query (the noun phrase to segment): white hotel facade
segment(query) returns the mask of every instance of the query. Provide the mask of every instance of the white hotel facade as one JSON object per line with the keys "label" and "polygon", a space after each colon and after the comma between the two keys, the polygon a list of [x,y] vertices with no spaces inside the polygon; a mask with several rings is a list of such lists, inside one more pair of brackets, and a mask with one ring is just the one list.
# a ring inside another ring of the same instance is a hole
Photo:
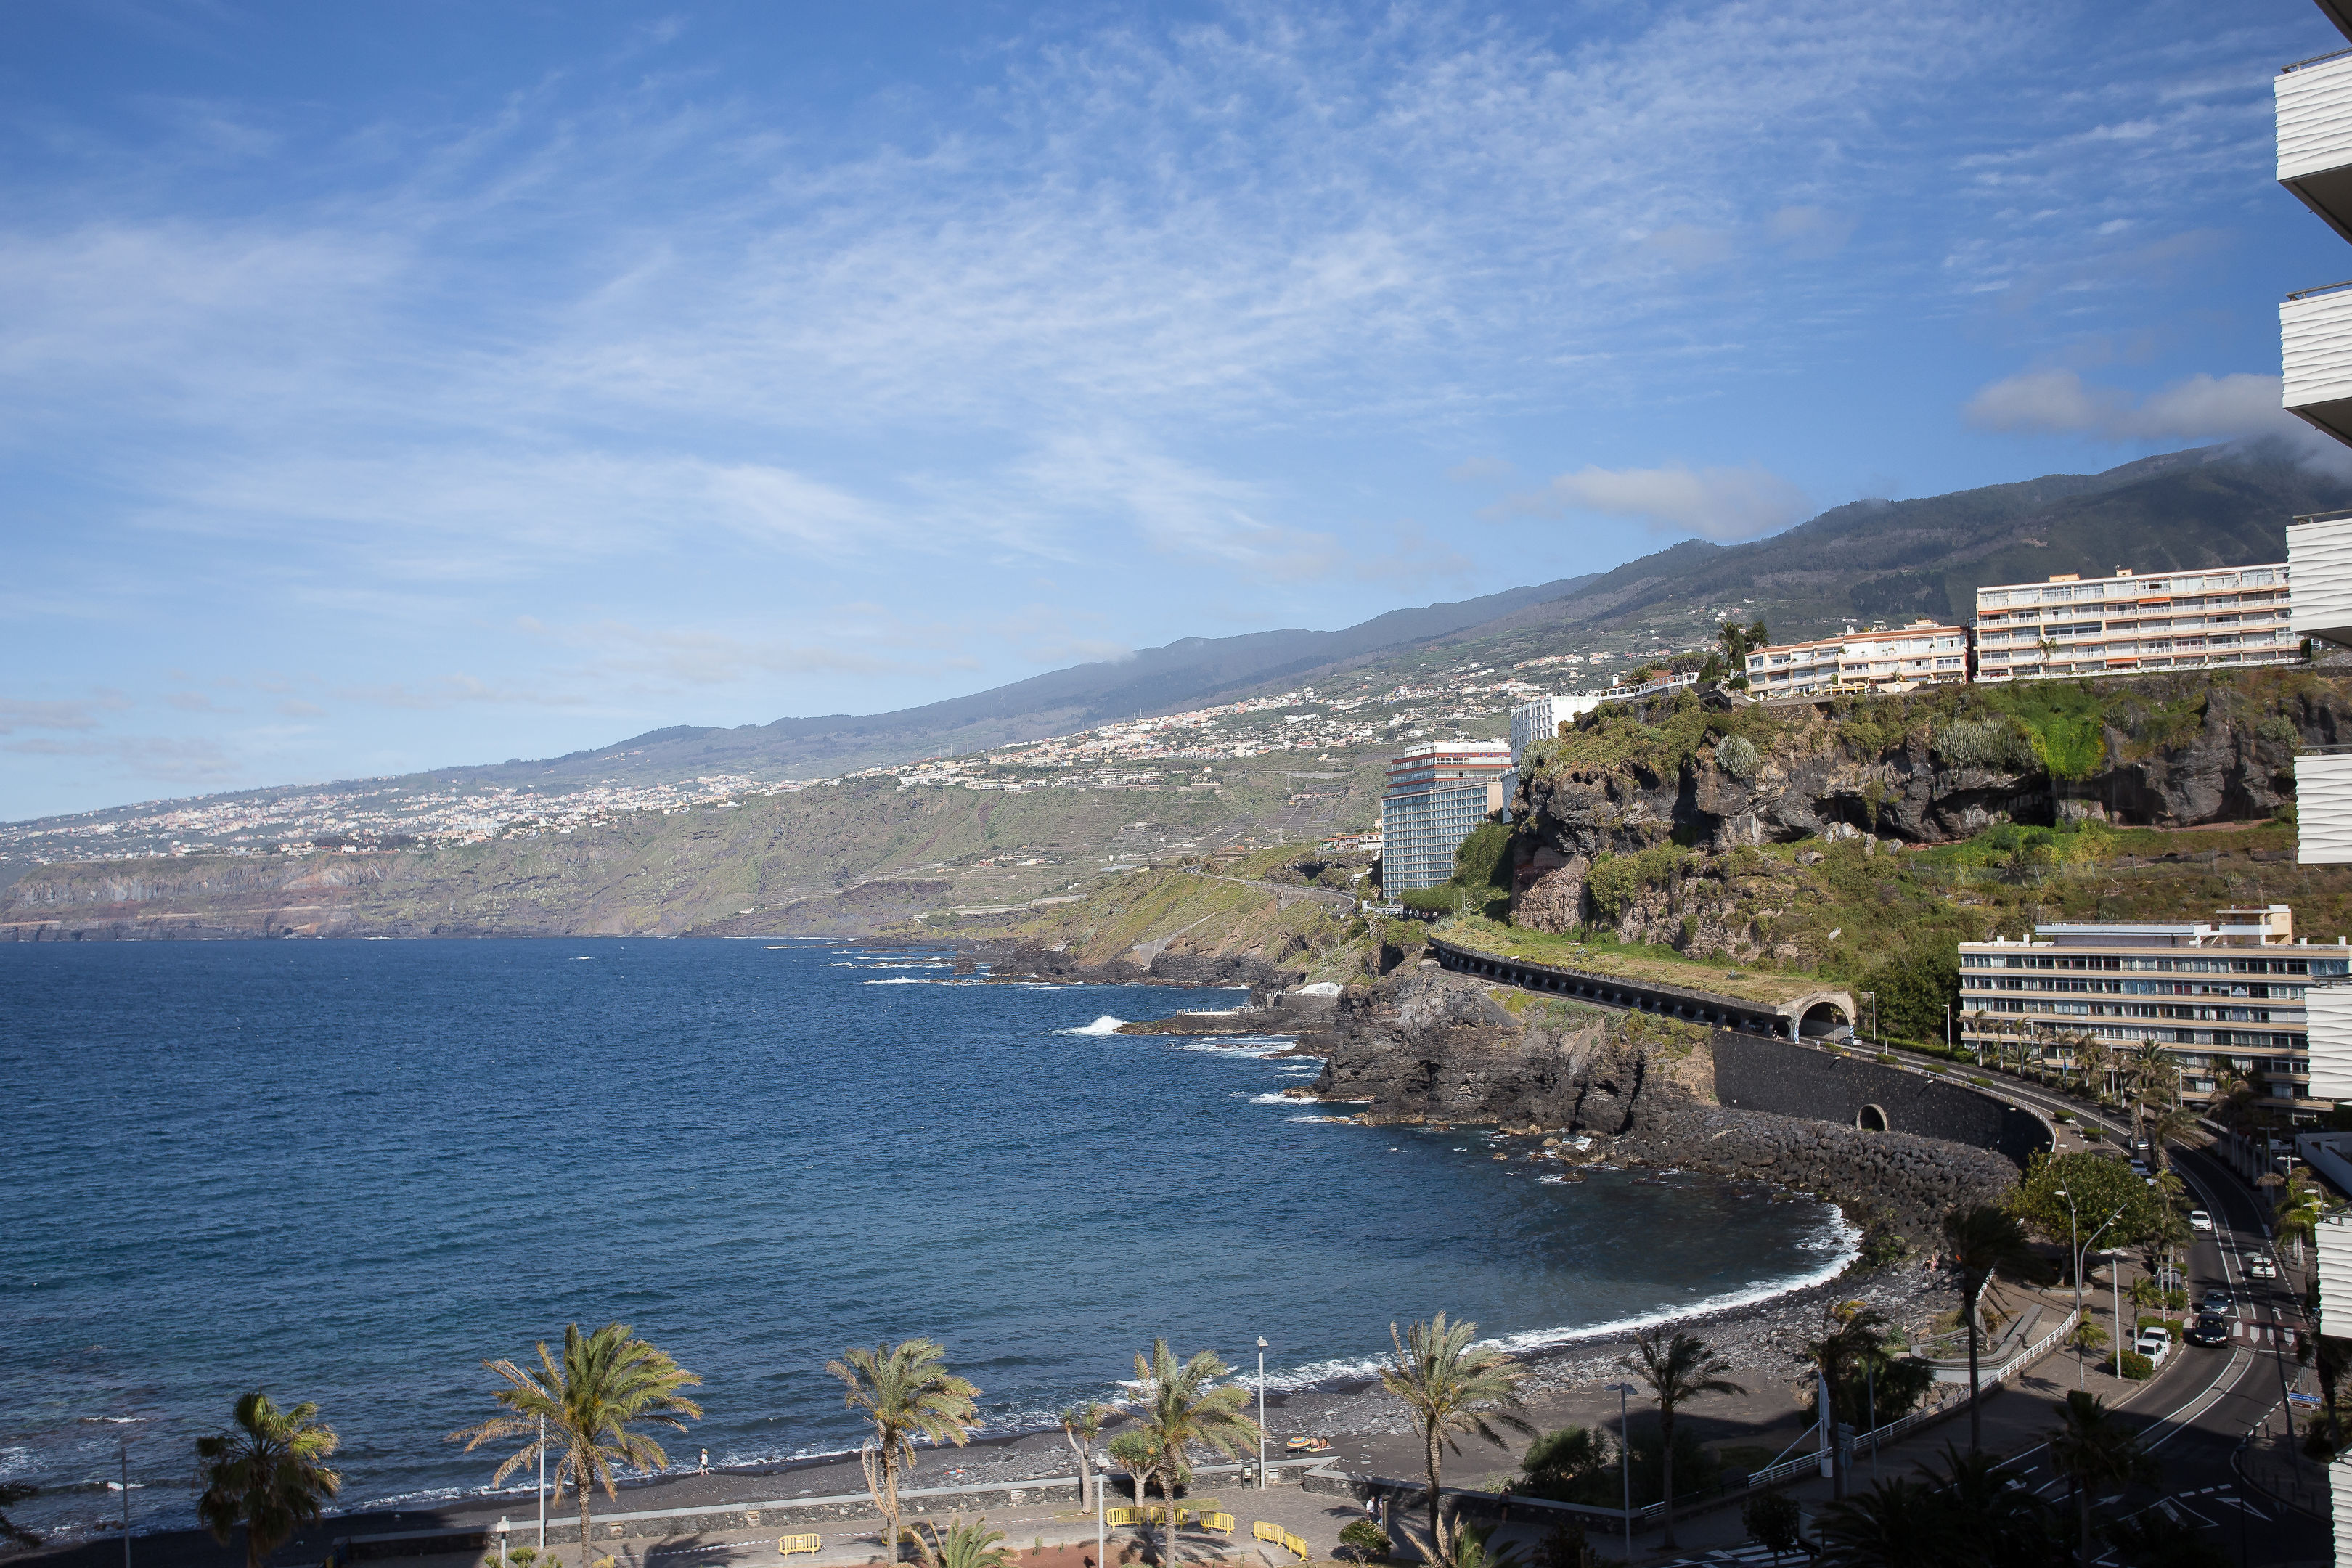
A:
{"label": "white hotel facade", "polygon": [[1924,684],[1965,682],[1968,679],[1967,628],[1921,620],[1901,628],[1843,633],[1806,642],[1766,647],[1748,654],[1745,667],[1751,694],[1759,698],[1821,694],[1835,689],[1907,689]]}
{"label": "white hotel facade", "polygon": [[1985,586],[1977,592],[1975,626],[1978,682],[2119,675],[2147,670],[2290,663],[2299,658],[2301,637],[2293,628],[2288,564],[2270,564],[2143,576],[2123,569],[2107,577],[2053,576],[2042,582]]}
{"label": "white hotel facade", "polygon": [[[2276,78],[2277,180],[2340,237],[2352,242],[2352,48],[2288,67]],[[2280,306],[2284,406],[2318,430],[2352,446],[2352,284],[2338,283],[2291,293]],[[2287,530],[2289,562],[2296,586],[2291,627],[2297,634],[2352,647],[2352,512],[2297,519]],[[2352,751],[2327,747],[2297,757],[2299,859],[2305,864],[2352,865]],[[2314,1099],[2352,1100],[2352,983],[2310,987],[2306,999],[2309,1038],[2309,1091]],[[2320,1333],[2352,1339],[2352,1218],[2328,1218],[2316,1226]],[[2299,1154],[2338,1188],[2352,1193],[2352,1134],[2308,1133],[2295,1140]],[[2352,1463],[2341,1457],[2328,1467],[2337,1562],[2352,1563]],[[2319,9],[2352,42],[2352,17],[2339,0],[2320,0]]]}

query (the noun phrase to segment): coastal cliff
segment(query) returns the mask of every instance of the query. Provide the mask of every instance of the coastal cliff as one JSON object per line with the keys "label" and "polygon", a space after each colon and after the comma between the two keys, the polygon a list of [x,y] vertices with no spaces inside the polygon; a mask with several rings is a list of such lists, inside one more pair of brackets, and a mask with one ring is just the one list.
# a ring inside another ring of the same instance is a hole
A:
{"label": "coastal cliff", "polygon": [[[1524,761],[1497,879],[1509,899],[1511,924],[1543,931],[1609,930],[1621,941],[1662,943],[1691,954],[1811,964],[1827,955],[1837,931],[1893,924],[1909,931],[1951,916],[1958,905],[1947,883],[1906,888],[1898,867],[1915,853],[2000,834],[2019,837],[2000,865],[1977,855],[1968,865],[2033,894],[2032,904],[2066,901],[2041,893],[2053,872],[2116,858],[2116,830],[2257,821],[2292,813],[2295,752],[2352,737],[2352,683],[2340,675],[2295,668],[2100,684],[1933,689],[1901,696],[1770,707],[1694,695],[1590,716]],[[1985,934],[1981,917],[1955,921],[1939,940]],[[2158,918],[2155,910],[2116,908],[2095,919]]]}
{"label": "coastal cliff", "polygon": [[1598,1139],[1593,1158],[1696,1171],[1818,1193],[1917,1240],[1930,1236],[1951,1207],[1995,1198],[2015,1182],[2017,1165],[1989,1149],[1900,1131],[1876,1131],[1716,1101],[1716,1037],[1697,1026],[1584,1006],[1436,971],[1417,969],[1346,988],[1325,1027],[1302,1034],[1298,1047],[1326,1060],[1312,1093],[1325,1101],[1360,1106],[1359,1119],[1374,1123],[1469,1123]]}

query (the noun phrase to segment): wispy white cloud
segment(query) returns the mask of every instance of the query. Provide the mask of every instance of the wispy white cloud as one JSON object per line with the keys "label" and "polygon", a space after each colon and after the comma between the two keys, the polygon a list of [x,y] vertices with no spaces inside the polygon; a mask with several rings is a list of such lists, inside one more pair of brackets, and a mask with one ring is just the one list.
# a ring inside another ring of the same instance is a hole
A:
{"label": "wispy white cloud", "polygon": [[1576,510],[1632,519],[1658,533],[1688,534],[1717,541],[1743,540],[1779,531],[1804,518],[1812,510],[1803,492],[1789,479],[1759,467],[1694,468],[1680,467],[1612,470],[1591,467],[1556,478],[1541,490],[1512,495],[1493,510],[1495,515],[1557,516]]}
{"label": "wispy white cloud", "polygon": [[2120,388],[2087,384],[2075,370],[2053,369],[2020,374],[1989,384],[1973,395],[1962,412],[1966,422],[1976,428],[2006,433],[2064,433],[2118,442],[2209,441],[2267,436],[2300,437],[2308,428],[2283,410],[2281,377],[2244,373],[2218,376],[2202,374],[2179,380],[2140,397]]}

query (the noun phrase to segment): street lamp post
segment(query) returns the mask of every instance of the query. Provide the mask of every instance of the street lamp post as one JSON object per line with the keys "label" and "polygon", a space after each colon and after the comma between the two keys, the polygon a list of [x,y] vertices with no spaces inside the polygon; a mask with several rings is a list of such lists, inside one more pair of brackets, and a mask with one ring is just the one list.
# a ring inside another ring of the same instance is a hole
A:
{"label": "street lamp post", "polygon": [[1944,1007],[1947,1022],[1947,1055],[1950,1056],[1953,1047],[1953,1020],[1951,1005],[1946,1004]]}
{"label": "street lamp post", "polygon": [[2119,1379],[2122,1375],[2121,1358],[2125,1342],[2121,1332],[2122,1272],[2124,1253],[2116,1249],[2110,1249],[2108,1254],[2113,1263],[2111,1277],[2111,1289],[2114,1304],[2113,1315],[2116,1327],[2116,1374]]}
{"label": "street lamp post", "polygon": [[[2066,1188],[2054,1189],[2056,1194],[2066,1198],[2070,1215],[2070,1252],[2073,1258],[2075,1301],[2075,1316],[2078,1323],[2082,1321],[2084,1311],[2083,1265],[2087,1249],[2124,1212],[2119,1206],[2085,1241],[2078,1239],[2078,1222],[2074,1200]],[[2085,1386],[2085,1368],[2078,1354],[2078,1387]]]}
{"label": "street lamp post", "polygon": [[502,1514],[495,1527],[499,1546],[499,1568],[509,1568],[508,1543],[510,1521]]}
{"label": "street lamp post", "polygon": [[1633,1515],[1631,1503],[1630,1477],[1630,1436],[1627,1400],[1635,1390],[1632,1384],[1622,1383],[1603,1389],[1619,1393],[1621,1400],[1621,1416],[1620,1432],[1625,1561],[1630,1563],[1633,1559]]}
{"label": "street lamp post", "polygon": [[538,1552],[543,1557],[546,1552],[547,1510],[545,1483],[545,1419],[543,1415],[539,1417],[539,1435],[537,1458],[538,1529]]}
{"label": "street lamp post", "polygon": [[117,1482],[108,1483],[108,1488],[120,1491],[124,1568],[131,1568],[131,1523],[127,1457],[128,1426],[142,1423],[148,1418],[82,1416],[79,1419],[84,1424],[113,1426],[117,1427],[119,1478]]}
{"label": "street lamp post", "polygon": [[1260,1431],[1258,1445],[1258,1478],[1260,1490],[1265,1489],[1267,1482],[1265,1449],[1265,1363],[1267,1342],[1262,1334],[1257,1340],[1259,1358],[1258,1421]]}

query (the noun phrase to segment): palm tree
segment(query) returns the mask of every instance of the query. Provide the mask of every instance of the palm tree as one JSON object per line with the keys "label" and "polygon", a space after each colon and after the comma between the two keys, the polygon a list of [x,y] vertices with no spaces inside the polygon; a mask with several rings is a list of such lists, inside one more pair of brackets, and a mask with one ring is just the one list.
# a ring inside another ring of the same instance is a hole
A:
{"label": "palm tree", "polygon": [[2114,1058],[2114,1052],[2105,1043],[2085,1030],[2078,1036],[2074,1049],[2075,1064],[2081,1075],[2083,1091],[2086,1098],[2098,1099],[2100,1094],[2091,1087],[2094,1074],[2101,1079],[2103,1088],[2105,1077]]}
{"label": "palm tree", "polygon": [[1059,1413],[1058,1420],[1076,1457],[1080,1481],[1082,1509],[1090,1512],[1094,1507],[1093,1495],[1094,1479],[1091,1459],[1091,1443],[1100,1433],[1107,1418],[1115,1413],[1112,1407],[1098,1402],[1066,1408]]}
{"label": "palm tree", "polygon": [[980,1390],[969,1381],[949,1373],[942,1363],[943,1346],[919,1338],[872,1348],[853,1347],[825,1368],[845,1384],[845,1407],[859,1411],[871,1434],[860,1449],[861,1464],[870,1492],[885,1521],[884,1554],[886,1562],[898,1561],[900,1537],[898,1488],[901,1476],[914,1468],[916,1438],[964,1445],[979,1422],[974,1401]]}
{"label": "palm tree", "polygon": [[600,1484],[608,1498],[615,1497],[614,1464],[649,1469],[667,1464],[667,1456],[653,1436],[634,1428],[636,1423],[686,1432],[683,1417],[700,1418],[701,1407],[678,1391],[701,1381],[623,1323],[612,1322],[587,1335],[575,1323],[567,1324],[560,1360],[540,1341],[536,1366],[505,1358],[482,1364],[507,1383],[495,1395],[504,1413],[449,1435],[448,1441],[465,1441],[467,1453],[485,1443],[519,1436],[528,1440],[494,1472],[493,1486],[544,1457],[553,1458],[554,1500],[560,1506],[567,1485],[578,1494],[582,1568],[591,1562],[593,1489]]}
{"label": "palm tree", "polygon": [[1394,1360],[1381,1368],[1383,1389],[1404,1403],[1422,1436],[1427,1482],[1428,1524],[1433,1559],[1443,1561],[1444,1543],[1439,1528],[1443,1448],[1460,1453],[1458,1434],[1470,1433],[1496,1445],[1503,1442],[1497,1426],[1531,1435],[1536,1429],[1524,1416],[1517,1385],[1525,1372],[1495,1349],[1473,1345],[1478,1325],[1471,1321],[1450,1323],[1442,1310],[1428,1321],[1418,1321],[1402,1333],[1391,1323]]}
{"label": "palm tree", "polygon": [[2060,1426],[2050,1433],[2049,1447],[2053,1468],[2068,1479],[2077,1501],[2082,1563],[2093,1563],[2091,1513],[2094,1489],[2107,1484],[2121,1486],[2155,1479],[2159,1472],[2154,1458],[2147,1453],[2137,1432],[2120,1424],[2101,1397],[2083,1390],[2068,1391]]}
{"label": "palm tree", "polygon": [[2169,1172],[2168,1144],[2172,1141],[2185,1136],[2196,1127],[2198,1121],[2196,1113],[2184,1105],[2174,1103],[2166,1106],[2149,1119],[2147,1128],[2151,1154],[2159,1172]]}
{"label": "palm tree", "polygon": [[[1829,1391],[1829,1405],[1821,1415],[1832,1430],[1839,1418],[1838,1406],[1847,1399],[1846,1392],[1859,1367],[1883,1347],[1887,1319],[1874,1309],[1864,1307],[1849,1313],[1838,1308],[1829,1309],[1828,1321],[1836,1324],[1820,1339],[1805,1342],[1799,1353],[1799,1362],[1812,1368]],[[1842,1500],[1847,1491],[1846,1457],[1841,1447],[1833,1444],[1832,1496]]]}
{"label": "palm tree", "polygon": [[1189,1447],[1204,1443],[1232,1457],[1246,1451],[1261,1438],[1260,1426],[1245,1414],[1249,1391],[1239,1384],[1213,1384],[1234,1371],[1213,1351],[1203,1350],[1180,1363],[1164,1339],[1156,1339],[1150,1355],[1135,1355],[1135,1377],[1148,1386],[1147,1403],[1141,1416],[1141,1432],[1154,1451],[1166,1507],[1161,1563],[1175,1563],[1176,1493]]}
{"label": "palm tree", "polygon": [[1992,1205],[1979,1205],[1971,1208],[1956,1209],[1946,1215],[1942,1226],[1951,1264],[1959,1272],[1969,1349],[1971,1451],[1981,1448],[1979,1374],[1980,1329],[1979,1311],[1981,1292],[1998,1271],[2021,1279],[2039,1274],[2042,1263],[2019,1220]]}
{"label": "palm tree", "polygon": [[1939,1568],[1958,1563],[1949,1522],[1950,1507],[1933,1489],[1899,1478],[1877,1483],[1858,1497],[1832,1503],[1821,1516],[1817,1531],[1823,1549],[1818,1561],[1825,1568]]}
{"label": "palm tree", "polygon": [[307,1402],[281,1410],[261,1391],[253,1391],[236,1402],[230,1429],[196,1439],[195,1447],[204,1489],[197,1505],[199,1520],[224,1546],[240,1523],[246,1528],[247,1568],[257,1568],[303,1524],[316,1520],[340,1489],[341,1475],[324,1466],[340,1444],[334,1430],[317,1422],[319,1405]]}
{"label": "palm tree", "polygon": [[1953,1554],[1975,1563],[2023,1564],[2048,1560],[2049,1517],[2047,1509],[2020,1476],[2005,1468],[2011,1461],[1984,1452],[1962,1454],[1947,1442],[1941,1479],[1930,1468],[1922,1468],[1943,1504],[1953,1536]]}
{"label": "palm tree", "polygon": [[968,1525],[953,1516],[944,1530],[934,1524],[919,1524],[909,1531],[916,1542],[919,1556],[925,1568],[1012,1568],[1015,1555],[1001,1543],[1006,1539],[1003,1531],[987,1529],[984,1514]]}
{"label": "palm tree", "polygon": [[[1634,1350],[1622,1363],[1646,1382],[1659,1406],[1661,1451],[1663,1467],[1664,1529],[1661,1546],[1668,1551],[1676,1548],[1673,1510],[1673,1464],[1675,1426],[1678,1406],[1699,1395],[1708,1394],[1745,1394],[1748,1391],[1724,1375],[1733,1369],[1731,1363],[1695,1336],[1677,1331],[1669,1339],[1663,1330],[1651,1329],[1638,1335]],[[1824,1418],[1834,1424],[1834,1413],[1824,1413]]]}

